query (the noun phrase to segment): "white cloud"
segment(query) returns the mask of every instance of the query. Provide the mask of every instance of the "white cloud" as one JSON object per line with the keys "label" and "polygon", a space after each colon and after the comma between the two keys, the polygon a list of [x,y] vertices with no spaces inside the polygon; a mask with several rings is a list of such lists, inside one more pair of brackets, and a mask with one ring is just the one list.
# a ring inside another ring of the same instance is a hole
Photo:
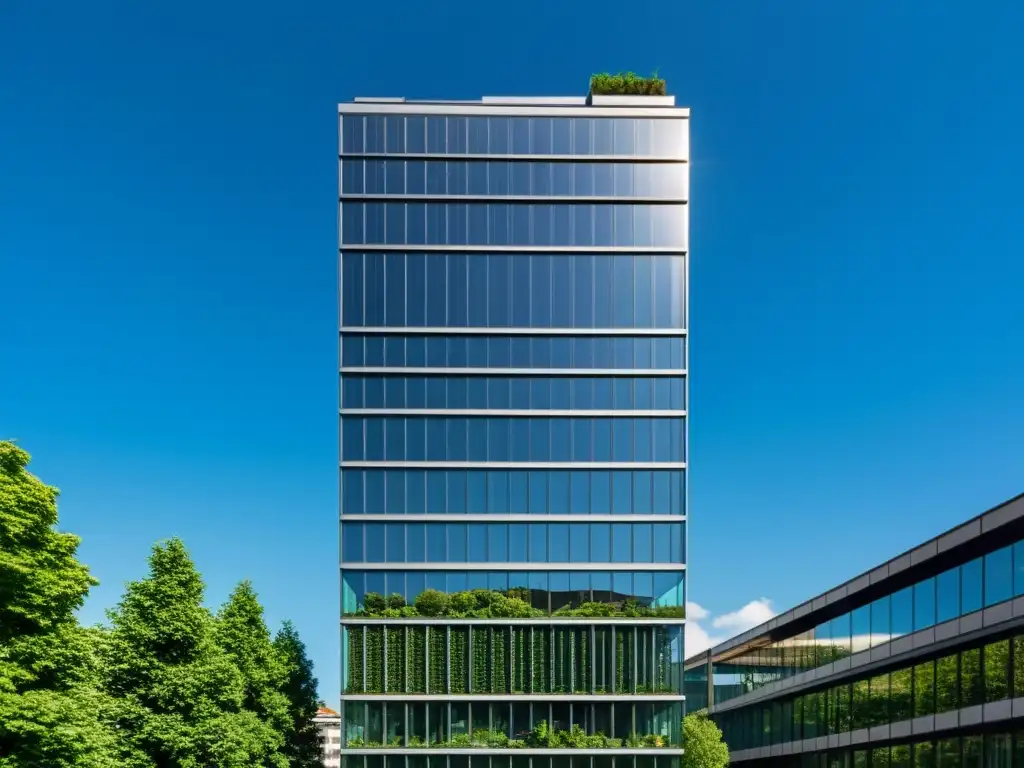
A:
{"label": "white cloud", "polygon": [[718,616],[712,622],[713,628],[729,630],[733,634],[738,634],[752,628],[773,618],[776,614],[769,599],[762,597],[748,603],[738,610]]}
{"label": "white cloud", "polygon": [[706,630],[693,620],[688,620],[685,630],[685,654],[687,658],[702,652],[724,640],[726,637],[710,636]]}
{"label": "white cloud", "polygon": [[[711,612],[697,603],[688,602],[686,606],[687,618],[685,641],[685,655],[691,657],[733,636],[758,625],[775,616],[771,600],[762,597],[752,601],[737,610],[711,618]],[[700,623],[710,618],[711,628],[722,631],[711,633]]]}
{"label": "white cloud", "polygon": [[699,621],[706,618],[710,615],[707,609],[694,602],[686,602],[686,615],[688,619]]}

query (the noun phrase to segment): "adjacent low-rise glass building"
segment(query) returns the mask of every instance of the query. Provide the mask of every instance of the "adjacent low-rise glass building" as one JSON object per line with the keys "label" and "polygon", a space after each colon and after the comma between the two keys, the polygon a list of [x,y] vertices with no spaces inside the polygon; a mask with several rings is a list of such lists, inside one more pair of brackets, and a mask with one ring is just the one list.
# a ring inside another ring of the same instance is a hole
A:
{"label": "adjacent low-rise glass building", "polygon": [[705,708],[722,728],[734,763],[769,768],[1014,768],[1024,765],[1024,494],[1005,503],[749,631],[686,661],[684,676],[688,710]]}
{"label": "adjacent low-rise glass building", "polygon": [[342,755],[349,768],[552,768],[676,768],[681,750],[682,678],[686,558],[686,459],[688,110],[676,108],[670,96],[422,102],[370,98],[340,105],[341,546],[343,668]]}

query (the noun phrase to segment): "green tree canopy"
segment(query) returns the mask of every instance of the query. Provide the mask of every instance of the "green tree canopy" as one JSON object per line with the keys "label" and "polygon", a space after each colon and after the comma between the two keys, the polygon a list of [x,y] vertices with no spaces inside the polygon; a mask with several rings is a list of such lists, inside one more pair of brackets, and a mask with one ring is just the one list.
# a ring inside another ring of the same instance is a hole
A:
{"label": "green tree canopy", "polygon": [[729,751],[724,741],[722,732],[714,722],[704,713],[692,713],[685,716],[683,726],[684,755],[682,761],[682,768],[725,768],[729,761]]}
{"label": "green tree canopy", "polygon": [[96,583],[85,566],[74,559],[80,538],[56,531],[58,489],[43,483],[25,469],[30,459],[29,454],[11,442],[0,442],[0,646],[17,637],[38,635],[74,621],[74,611],[81,606],[91,586]]}
{"label": "green tree canopy", "polygon": [[263,727],[263,737],[271,748],[263,764],[271,768],[288,768],[289,764],[282,752],[286,735],[291,726],[288,700],[283,692],[285,674],[264,619],[263,609],[250,581],[243,581],[236,588],[218,614],[216,635],[218,643],[240,670],[243,681],[243,707],[258,717]]}
{"label": "green tree canopy", "polygon": [[203,605],[204,584],[181,540],[174,539],[155,547],[149,560],[150,572],[146,578],[129,584],[119,606],[109,613],[112,628],[106,661],[106,688],[119,702],[118,722],[125,761],[145,755],[149,761],[129,763],[167,768],[247,768],[266,764],[273,754],[273,744],[267,739],[267,729],[256,714],[244,709],[246,681],[230,656],[216,643],[214,619]]}
{"label": "green tree canopy", "polygon": [[290,727],[286,736],[285,752],[292,768],[318,768],[322,765],[320,737],[313,721],[319,705],[317,694],[317,681],[313,673],[313,665],[308,656],[305,647],[291,621],[286,621],[275,637],[274,646],[285,673],[283,691],[288,701],[290,720]]}
{"label": "green tree canopy", "polygon": [[0,768],[44,765],[50,768],[114,768],[114,734],[104,721],[111,704],[95,687],[99,676],[98,654],[104,638],[98,630],[81,630],[73,615],[95,582],[84,565],[75,560],[79,537],[56,531],[58,491],[26,471],[30,456],[11,442],[0,442]]}

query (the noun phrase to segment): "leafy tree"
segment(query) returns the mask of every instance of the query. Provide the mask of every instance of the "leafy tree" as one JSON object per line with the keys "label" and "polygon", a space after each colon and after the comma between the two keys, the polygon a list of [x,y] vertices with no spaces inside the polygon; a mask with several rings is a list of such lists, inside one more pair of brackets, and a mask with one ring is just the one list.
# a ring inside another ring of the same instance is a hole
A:
{"label": "leafy tree", "polygon": [[682,723],[683,731],[684,753],[682,761],[682,768],[725,768],[729,761],[729,751],[724,741],[722,732],[714,722],[704,713],[692,713],[685,716]]}
{"label": "leafy tree", "polygon": [[283,694],[287,697],[290,721],[286,736],[284,751],[292,768],[321,768],[321,746],[319,733],[313,722],[320,704],[317,697],[317,681],[313,674],[313,665],[307,655],[305,646],[291,622],[286,621],[274,639],[274,647],[284,672]]}
{"label": "leafy tree", "polygon": [[119,700],[116,714],[123,762],[130,767],[157,766],[161,768],[246,768],[267,764],[274,754],[274,744],[258,715],[245,709],[246,681],[229,654],[217,646],[214,619],[203,605],[204,584],[180,539],[155,546],[149,560],[150,572],[146,578],[129,584],[119,606],[108,614],[113,628],[106,649],[106,690]]}
{"label": "leafy tree", "polygon": [[263,609],[250,581],[243,581],[236,588],[218,614],[216,636],[219,645],[229,656],[242,674],[244,689],[243,707],[258,716],[265,732],[263,736],[274,750],[263,763],[270,768],[288,768],[288,762],[281,752],[290,723],[287,698],[282,692],[284,671],[272,643],[271,637],[264,620]]}
{"label": "leafy tree", "polygon": [[28,766],[114,768],[114,734],[104,720],[110,704],[94,687],[98,672],[96,653],[103,638],[98,632],[79,628],[73,615],[95,582],[87,568],[75,559],[79,537],[56,531],[58,490],[45,484],[26,470],[30,456],[11,442],[0,442],[0,768],[20,768]]}

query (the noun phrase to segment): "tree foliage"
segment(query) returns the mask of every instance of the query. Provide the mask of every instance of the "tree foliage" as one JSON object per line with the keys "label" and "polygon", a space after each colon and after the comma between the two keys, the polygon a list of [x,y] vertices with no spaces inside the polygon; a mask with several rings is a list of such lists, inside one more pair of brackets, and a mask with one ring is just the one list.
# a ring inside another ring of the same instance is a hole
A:
{"label": "tree foliage", "polygon": [[248,582],[241,583],[215,618],[203,605],[204,583],[181,541],[173,539],[152,549],[147,577],[129,584],[119,605],[109,613],[110,627],[82,628],[74,615],[95,583],[87,568],[75,559],[79,537],[57,531],[57,491],[26,471],[30,455],[11,442],[0,442],[0,768],[302,768],[319,764],[306,758],[311,742],[320,750],[315,727],[316,681],[302,643],[291,624],[272,642],[256,593]]}
{"label": "tree foliage", "polygon": [[320,735],[313,722],[319,705],[317,694],[317,682],[313,672],[313,664],[308,658],[305,646],[292,623],[286,620],[274,640],[274,647],[284,673],[283,691],[287,700],[289,720],[286,736],[285,753],[292,768],[318,768],[322,765]]}
{"label": "tree foliage", "polygon": [[288,761],[282,753],[286,733],[290,725],[288,701],[283,691],[284,671],[264,620],[263,610],[250,581],[243,581],[236,588],[218,614],[216,635],[218,643],[239,669],[243,683],[243,708],[259,717],[267,751],[262,764],[271,768],[288,768]]}
{"label": "tree foliage", "polygon": [[97,632],[80,629],[73,615],[95,582],[87,568],[75,559],[79,537],[56,531],[58,490],[45,484],[26,470],[30,456],[11,442],[0,442],[0,768],[44,765],[56,768],[114,766],[114,735],[106,719],[111,703],[95,686],[99,674],[98,653],[103,639]]}
{"label": "tree foliage", "polygon": [[273,729],[254,712],[246,709],[247,681],[232,655],[218,644],[216,623],[203,604],[204,584],[181,540],[173,539],[153,549],[148,577],[128,585],[124,598],[109,616],[113,629],[108,647],[106,688],[125,705],[117,724],[130,751],[148,754],[160,768],[225,768],[274,764],[275,736]]}
{"label": "tree foliage", "polygon": [[682,768],[725,768],[729,762],[729,752],[721,730],[705,713],[692,713],[685,716],[682,723],[683,731],[684,755],[682,761]]}

